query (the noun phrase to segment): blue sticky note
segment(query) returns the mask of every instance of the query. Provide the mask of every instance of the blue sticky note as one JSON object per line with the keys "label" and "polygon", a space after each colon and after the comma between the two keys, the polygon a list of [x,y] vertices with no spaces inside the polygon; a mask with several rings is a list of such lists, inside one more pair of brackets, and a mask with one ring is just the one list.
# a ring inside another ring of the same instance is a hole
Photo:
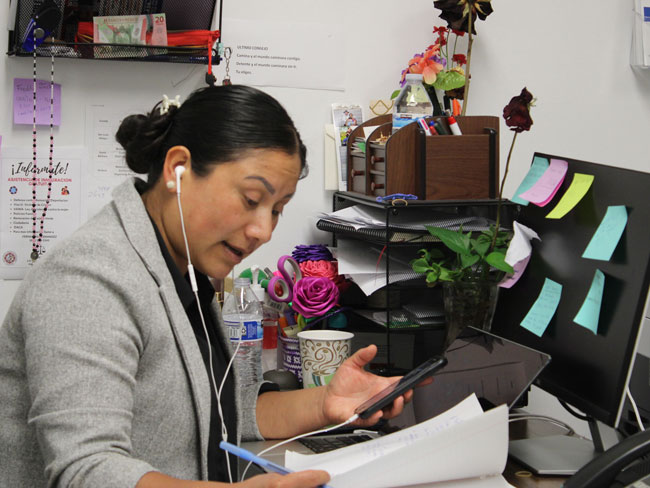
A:
{"label": "blue sticky note", "polygon": [[523,320],[520,325],[540,337],[542,336],[556,311],[560,301],[562,289],[562,285],[548,278],[546,278],[539,296]]}
{"label": "blue sticky note", "polygon": [[595,334],[597,334],[599,318],[601,307],[605,278],[604,274],[601,270],[596,269],[589,291],[577,315],[572,321],[590,330]]}
{"label": "blue sticky note", "polygon": [[527,174],[510,200],[515,203],[527,206],[528,205],[528,201],[518,196],[530,189],[541,177],[549,166],[549,162],[547,159],[536,156]]}
{"label": "blue sticky note", "polygon": [[599,226],[584,252],[582,256],[584,258],[609,261],[617,245],[626,226],[628,218],[627,211],[625,206],[609,206]]}

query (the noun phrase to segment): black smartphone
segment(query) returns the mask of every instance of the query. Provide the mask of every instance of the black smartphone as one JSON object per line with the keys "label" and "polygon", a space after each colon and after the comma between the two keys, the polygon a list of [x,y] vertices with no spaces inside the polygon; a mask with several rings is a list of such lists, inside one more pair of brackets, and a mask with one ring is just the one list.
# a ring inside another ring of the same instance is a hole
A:
{"label": "black smartphone", "polygon": [[375,412],[390,404],[396,398],[415,386],[433,373],[447,364],[447,359],[440,356],[436,356],[424,362],[374,396],[355,409],[355,413],[362,419],[368,418]]}

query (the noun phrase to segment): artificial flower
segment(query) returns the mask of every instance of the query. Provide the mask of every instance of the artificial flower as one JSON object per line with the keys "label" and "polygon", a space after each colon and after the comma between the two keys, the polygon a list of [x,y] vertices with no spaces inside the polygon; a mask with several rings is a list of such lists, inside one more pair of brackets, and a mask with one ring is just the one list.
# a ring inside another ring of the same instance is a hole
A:
{"label": "artificial flower", "polygon": [[409,61],[407,69],[402,72],[402,76],[400,82],[400,86],[404,86],[406,74],[411,73],[422,74],[424,83],[428,84],[432,84],[436,81],[437,76],[444,68],[445,60],[440,57],[440,47],[437,43],[429,46],[423,53],[415,54],[411,60]]}
{"label": "artificial flower", "polygon": [[333,307],[337,304],[339,297],[339,290],[332,280],[327,278],[317,277],[304,277],[297,281],[293,289],[294,297],[293,295],[292,308],[297,312],[306,318],[317,317],[324,315]]}
{"label": "artificial flower", "polygon": [[299,263],[311,260],[313,261],[324,260],[330,261],[334,259],[327,246],[320,244],[316,244],[312,245],[297,245],[292,252],[293,259]]}
{"label": "artificial flower", "polygon": [[343,278],[338,273],[338,263],[334,261],[321,260],[315,261],[310,260],[299,263],[300,268],[304,276],[319,277],[327,278],[335,282]]}
{"label": "artificial flower", "polygon": [[511,128],[511,130],[518,133],[530,130],[533,123],[530,113],[530,108],[532,105],[534,100],[532,94],[524,87],[521,92],[520,95],[513,97],[503,110],[503,115],[506,125]]}
{"label": "artificial flower", "polygon": [[447,22],[449,28],[459,31],[469,32],[470,17],[469,14],[471,10],[471,22],[472,26],[471,33],[476,35],[475,26],[477,16],[482,21],[493,12],[491,4],[491,0],[434,0],[434,6],[442,11],[439,17]]}

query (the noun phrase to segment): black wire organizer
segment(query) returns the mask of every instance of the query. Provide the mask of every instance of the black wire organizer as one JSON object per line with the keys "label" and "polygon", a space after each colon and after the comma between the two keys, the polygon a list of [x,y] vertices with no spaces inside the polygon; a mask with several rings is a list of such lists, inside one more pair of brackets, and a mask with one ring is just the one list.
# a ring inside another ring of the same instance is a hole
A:
{"label": "black wire organizer", "polygon": [[[350,306],[350,330],[371,331],[385,331],[385,344],[377,344],[386,350],[386,364],[371,365],[377,373],[389,375],[404,373],[394,363],[399,351],[391,345],[391,336],[398,334],[414,334],[413,367],[432,355],[439,354],[444,341],[444,321],[427,324],[418,320],[419,308],[422,304],[443,309],[441,287],[428,288],[424,276],[413,271],[406,273],[400,271],[401,277],[399,281],[392,279],[391,254],[403,260],[404,255],[416,258],[419,249],[437,246],[444,252],[449,252],[441,242],[429,234],[425,227],[404,225],[403,221],[422,217],[432,225],[456,229],[462,224],[465,230],[479,233],[481,228],[466,228],[464,223],[470,218],[484,220],[487,227],[495,222],[498,203],[497,199],[471,200],[402,200],[378,202],[374,197],[353,192],[333,192],[333,212],[355,205],[372,210],[386,223],[381,227],[366,227],[358,228],[341,222],[329,221],[324,217],[317,221],[316,228],[332,233],[332,243],[335,248],[340,240],[354,240],[368,246],[368,251],[383,254],[385,261],[386,285],[372,295],[381,293],[380,308],[376,308],[376,301],[371,294],[367,302]],[[507,200],[501,206],[501,228],[510,228],[519,215],[521,207]],[[381,322],[368,320],[374,306],[374,312],[385,313]]]}
{"label": "black wire organizer", "polygon": [[[127,61],[205,64],[219,64],[220,56],[211,48],[219,36],[219,31],[210,32],[217,0],[123,0],[119,1],[99,0],[84,1],[80,0],[49,0],[59,11],[57,21],[43,42],[36,46],[36,56]],[[168,46],[107,43],[93,43],[93,17],[127,15],[156,14],[165,13],[168,39]],[[25,37],[29,37],[30,24],[46,2],[42,0],[18,1],[14,26],[9,32],[8,55],[21,57],[34,56],[33,50],[24,46]],[[172,38],[182,40],[171,43]],[[184,46],[184,39],[191,43]]]}

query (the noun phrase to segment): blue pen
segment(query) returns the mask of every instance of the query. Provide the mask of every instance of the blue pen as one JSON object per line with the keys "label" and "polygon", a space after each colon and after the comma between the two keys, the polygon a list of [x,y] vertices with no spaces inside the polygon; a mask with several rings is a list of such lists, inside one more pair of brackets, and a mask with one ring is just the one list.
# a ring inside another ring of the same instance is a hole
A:
{"label": "blue pen", "polygon": [[[220,441],[219,447],[228,452],[246,461],[252,462],[269,471],[270,471],[284,475],[294,472],[287,468],[260,457],[247,450],[225,441]],[[322,485],[322,488],[332,488],[327,485]]]}

